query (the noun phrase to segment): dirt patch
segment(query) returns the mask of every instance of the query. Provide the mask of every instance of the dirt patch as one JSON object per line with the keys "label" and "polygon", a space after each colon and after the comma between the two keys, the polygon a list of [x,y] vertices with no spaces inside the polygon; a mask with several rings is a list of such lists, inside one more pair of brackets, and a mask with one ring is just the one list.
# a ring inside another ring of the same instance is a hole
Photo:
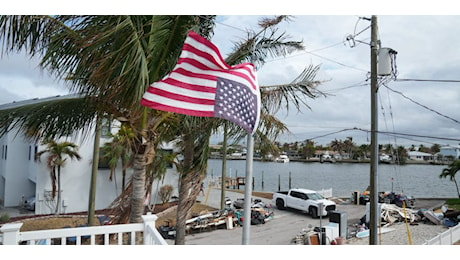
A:
{"label": "dirt patch", "polygon": [[[271,192],[259,192],[253,191],[252,194],[252,196],[258,197],[271,200],[273,197],[273,193]],[[229,191],[243,194],[246,192],[242,190],[240,190],[232,189],[228,189]]]}
{"label": "dirt patch", "polygon": [[[28,231],[42,230],[53,229],[70,228],[82,226],[87,226],[87,216],[49,216],[47,217],[42,217],[30,219],[25,219],[21,221],[23,225],[20,230],[21,232]],[[96,225],[99,225],[98,219],[95,218]]]}
{"label": "dirt patch", "polygon": [[[21,232],[38,230],[59,229],[69,227],[74,228],[72,227],[86,226],[88,222],[88,217],[86,212],[80,212],[78,213],[57,215],[35,215],[12,218],[6,223],[22,222],[23,224],[20,230]],[[176,220],[177,206],[177,202],[170,202],[168,203],[155,205],[153,209],[153,214],[155,214],[159,217],[156,222],[157,227],[166,223],[174,224]],[[206,211],[213,211],[217,209],[196,202],[192,209],[192,215],[197,215]],[[97,211],[94,220],[95,225],[99,226],[100,224],[99,220],[96,216],[103,216],[109,211],[104,210],[102,211]]]}
{"label": "dirt patch", "polygon": [[[17,217],[9,219],[8,223],[15,222],[20,222],[24,223],[20,231],[46,230],[47,229],[58,229],[66,227],[75,227],[87,225],[87,212],[79,212],[77,213],[58,215],[38,215]],[[158,218],[156,222],[156,226],[167,225],[174,226],[176,221],[177,207],[177,202],[169,202],[164,204],[158,204],[153,207],[153,214],[157,214]],[[196,202],[192,208],[191,213],[192,216],[197,216],[209,212],[217,210],[218,209]],[[252,192],[253,196],[269,199],[272,199],[273,193],[267,192]],[[101,225],[97,217],[98,216],[103,216],[107,214],[108,210],[99,210],[95,212],[96,215],[94,222],[97,225]],[[238,190],[230,190],[233,192],[238,192],[244,194],[244,191]]]}

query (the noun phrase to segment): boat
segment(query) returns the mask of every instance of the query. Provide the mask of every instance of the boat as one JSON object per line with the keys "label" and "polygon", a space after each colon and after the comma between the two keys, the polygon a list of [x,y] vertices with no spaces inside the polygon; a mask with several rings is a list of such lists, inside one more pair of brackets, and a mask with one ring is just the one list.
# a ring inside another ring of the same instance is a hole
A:
{"label": "boat", "polygon": [[383,153],[383,155],[382,153],[379,157],[379,163],[390,164],[394,163],[393,162],[392,157],[389,155]]}
{"label": "boat", "polygon": [[282,154],[274,160],[276,161],[274,162],[285,163],[289,162],[289,157],[287,155],[283,154]]}
{"label": "boat", "polygon": [[327,162],[331,163],[335,163],[335,159],[332,156],[331,157],[327,151],[326,153],[321,155],[320,159],[320,163]]}

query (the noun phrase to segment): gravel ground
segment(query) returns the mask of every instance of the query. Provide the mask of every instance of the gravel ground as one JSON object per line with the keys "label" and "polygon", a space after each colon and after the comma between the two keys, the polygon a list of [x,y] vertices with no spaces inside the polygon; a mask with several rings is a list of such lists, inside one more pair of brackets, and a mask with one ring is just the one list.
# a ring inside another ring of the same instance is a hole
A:
{"label": "gravel ground", "polygon": [[[427,241],[435,237],[439,234],[447,230],[447,228],[443,225],[435,225],[428,222],[427,223],[421,222],[417,222],[417,225],[407,225],[403,222],[396,222],[387,227],[395,229],[389,232],[378,235],[378,245],[421,245]],[[362,238],[358,238],[354,236],[356,229],[355,224],[359,223],[359,219],[365,214],[365,205],[358,205],[343,204],[341,205],[337,206],[348,213],[348,228],[350,236],[345,242],[345,244],[354,245],[369,245],[369,237]],[[435,209],[440,207],[445,201],[441,199],[417,199],[414,210],[423,209]]]}
{"label": "gravel ground", "polygon": [[[275,218],[263,225],[251,226],[250,239],[249,245],[288,245],[293,244],[291,240],[297,236],[303,229],[309,226],[319,226],[319,220],[298,212],[294,212],[287,210],[282,211],[275,209]],[[378,236],[379,245],[421,245],[427,241],[435,237],[440,233],[448,229],[442,225],[426,224],[418,221],[417,225],[409,225],[407,230],[406,223],[396,222],[390,227],[396,229]],[[186,245],[241,245],[242,240],[242,227],[236,227],[232,230],[216,230],[209,232],[204,232],[186,236]],[[344,243],[347,245],[369,245],[369,237],[365,238],[356,238],[354,235],[357,229],[356,225],[366,213],[366,206],[362,205],[354,205],[337,199],[337,211],[345,212],[347,217],[348,236]],[[444,203],[444,199],[418,199],[414,209],[433,209],[438,208]],[[242,196],[228,191],[227,195],[233,200]],[[326,218],[322,224],[327,224],[328,220]],[[263,199],[266,203],[270,203],[270,200]],[[208,202],[213,202],[212,195]],[[168,240],[169,245],[174,241]]]}

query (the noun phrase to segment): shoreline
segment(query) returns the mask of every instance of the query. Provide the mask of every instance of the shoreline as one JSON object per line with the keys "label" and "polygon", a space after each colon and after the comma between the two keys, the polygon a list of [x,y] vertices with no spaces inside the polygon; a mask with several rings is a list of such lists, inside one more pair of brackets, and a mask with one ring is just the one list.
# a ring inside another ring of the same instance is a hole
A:
{"label": "shoreline", "polygon": [[[322,163],[326,164],[330,163],[334,164],[335,163],[370,163],[370,159],[360,160],[345,159],[339,160],[332,162],[329,161],[321,162],[319,158],[312,158],[308,159],[298,158],[289,158],[290,162],[294,162],[315,163]],[[398,165],[402,165],[417,164],[422,165],[449,165],[450,162],[433,161],[415,160],[408,160],[403,163]],[[246,156],[227,156],[227,160],[246,160]],[[253,158],[254,161],[267,162],[276,162],[272,160],[264,160],[261,158]],[[221,160],[224,158],[221,156],[210,156],[209,159]],[[391,162],[379,162],[379,164],[390,164],[392,165],[397,163]]]}

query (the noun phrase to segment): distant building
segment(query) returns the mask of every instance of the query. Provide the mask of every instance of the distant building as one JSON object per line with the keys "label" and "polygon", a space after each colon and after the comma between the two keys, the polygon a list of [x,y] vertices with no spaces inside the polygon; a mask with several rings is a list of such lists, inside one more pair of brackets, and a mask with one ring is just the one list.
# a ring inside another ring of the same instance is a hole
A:
{"label": "distant building", "polygon": [[409,160],[420,161],[432,161],[434,158],[433,154],[427,153],[416,151],[408,151],[408,158]]}
{"label": "distant building", "polygon": [[442,146],[444,147],[440,147],[440,150],[439,154],[441,154],[443,158],[445,158],[449,156],[452,156],[453,159],[460,159],[460,146]]}

